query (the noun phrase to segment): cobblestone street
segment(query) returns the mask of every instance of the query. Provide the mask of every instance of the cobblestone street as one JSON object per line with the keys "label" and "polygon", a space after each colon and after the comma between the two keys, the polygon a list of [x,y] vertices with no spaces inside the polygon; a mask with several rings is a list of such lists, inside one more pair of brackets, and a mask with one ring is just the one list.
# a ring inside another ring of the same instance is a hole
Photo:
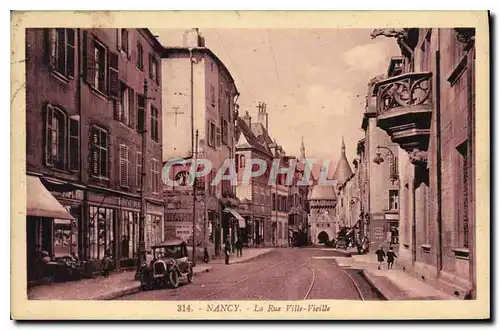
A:
{"label": "cobblestone street", "polygon": [[[337,264],[333,257],[338,256],[337,252],[311,248],[297,249],[277,249],[265,255],[247,262],[229,265],[221,264],[215,264],[211,271],[197,276],[193,284],[185,285],[174,290],[170,289],[154,290],[139,293],[119,298],[123,300],[287,300],[326,299],[357,300],[361,299],[355,284]],[[359,283],[363,278],[357,278],[358,285],[365,300],[378,300],[379,298],[367,283]]]}

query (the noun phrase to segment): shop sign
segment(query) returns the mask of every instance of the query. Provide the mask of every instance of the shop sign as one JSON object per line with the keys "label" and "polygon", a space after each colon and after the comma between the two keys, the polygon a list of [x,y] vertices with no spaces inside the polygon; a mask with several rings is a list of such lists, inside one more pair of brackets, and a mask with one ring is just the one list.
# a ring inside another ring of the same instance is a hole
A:
{"label": "shop sign", "polygon": [[63,192],[59,192],[53,191],[52,194],[56,197],[67,199],[76,200],[83,200],[83,191],[81,190],[73,190],[75,191]]}

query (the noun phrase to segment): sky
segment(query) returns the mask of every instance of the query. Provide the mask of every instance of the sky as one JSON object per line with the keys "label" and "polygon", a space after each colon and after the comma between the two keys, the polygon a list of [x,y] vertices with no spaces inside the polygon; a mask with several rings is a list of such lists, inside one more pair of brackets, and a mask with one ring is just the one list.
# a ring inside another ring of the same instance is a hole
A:
{"label": "sky", "polygon": [[[391,56],[399,55],[399,49],[394,39],[382,37],[371,39],[370,34],[373,29],[200,29],[201,35],[205,37],[205,45],[213,51],[224,63],[232,75],[240,94],[239,102],[241,117],[248,111],[253,120],[257,119],[257,103],[266,102],[269,115],[269,133],[282,146],[288,155],[300,156],[300,143],[303,136],[307,157],[331,160],[334,167],[340,155],[341,140],[344,136],[347,156],[350,163],[356,156],[356,144],[364,135],[361,126],[368,81],[373,77],[385,73]],[[185,30],[152,30],[164,46],[182,46],[182,35]]]}

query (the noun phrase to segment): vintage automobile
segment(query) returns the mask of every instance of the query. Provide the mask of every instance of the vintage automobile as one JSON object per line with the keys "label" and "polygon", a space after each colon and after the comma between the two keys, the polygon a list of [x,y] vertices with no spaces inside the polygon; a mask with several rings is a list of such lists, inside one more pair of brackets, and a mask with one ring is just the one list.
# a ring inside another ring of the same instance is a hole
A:
{"label": "vintage automobile", "polygon": [[169,286],[172,288],[178,288],[181,279],[185,279],[188,283],[192,283],[194,275],[192,262],[188,255],[186,242],[181,239],[173,238],[164,241],[152,247],[152,256],[153,258],[149,264],[144,263],[141,268],[141,289],[145,290]]}
{"label": "vintage automobile", "polygon": [[338,237],[336,241],[335,246],[338,249],[343,249],[347,250],[348,246],[348,242],[347,238],[343,237]]}

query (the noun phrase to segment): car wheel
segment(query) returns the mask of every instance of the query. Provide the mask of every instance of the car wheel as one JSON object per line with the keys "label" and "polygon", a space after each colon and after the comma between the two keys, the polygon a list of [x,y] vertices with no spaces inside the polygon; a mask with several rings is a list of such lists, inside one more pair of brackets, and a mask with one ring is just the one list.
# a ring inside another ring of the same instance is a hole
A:
{"label": "car wheel", "polygon": [[187,276],[188,283],[192,283],[194,279],[194,273],[192,268],[191,267],[188,271]]}
{"label": "car wheel", "polygon": [[177,288],[179,285],[179,278],[177,272],[174,270],[172,270],[169,274],[169,281],[172,288]]}

